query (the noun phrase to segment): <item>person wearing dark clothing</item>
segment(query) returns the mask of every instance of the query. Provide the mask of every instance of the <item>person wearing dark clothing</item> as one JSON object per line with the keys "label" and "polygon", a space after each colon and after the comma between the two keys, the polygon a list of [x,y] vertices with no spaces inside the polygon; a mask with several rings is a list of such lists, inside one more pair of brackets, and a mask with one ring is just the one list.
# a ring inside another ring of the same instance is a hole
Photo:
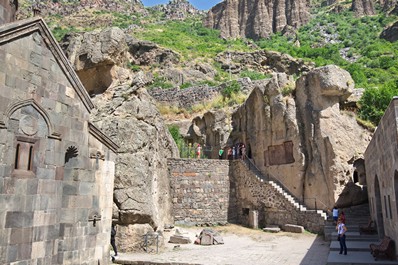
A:
{"label": "person wearing dark clothing", "polygon": [[115,254],[113,255],[116,256],[118,255],[117,250],[117,248],[115,242],[116,231],[115,226],[116,225],[112,224],[111,231],[111,240],[110,242]]}

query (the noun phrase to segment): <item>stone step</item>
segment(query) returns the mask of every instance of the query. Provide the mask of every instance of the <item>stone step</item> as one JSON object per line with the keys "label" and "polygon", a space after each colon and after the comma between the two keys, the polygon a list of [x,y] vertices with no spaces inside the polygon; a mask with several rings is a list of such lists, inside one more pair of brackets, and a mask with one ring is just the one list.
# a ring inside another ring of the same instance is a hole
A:
{"label": "stone step", "polygon": [[398,265],[398,261],[391,261],[382,257],[375,261],[373,257],[370,252],[371,251],[352,251],[350,252],[348,248],[349,252],[345,255],[340,255],[338,251],[330,251],[328,256],[327,265],[357,265],[355,264],[362,265],[371,265],[375,264],[386,265]]}
{"label": "stone step", "polygon": [[[377,240],[375,241],[346,241],[347,248],[350,252],[353,251],[363,251],[365,252],[370,251],[369,245],[372,243],[378,243],[379,241]],[[339,241],[335,240],[330,242],[330,251],[339,251],[340,249],[340,245]]]}
{"label": "stone step", "polygon": [[[376,235],[360,235],[360,233],[359,232],[355,232],[347,231],[346,234],[346,240],[349,241],[371,241],[378,242],[379,240],[378,236]],[[330,238],[326,240],[337,240],[337,232],[334,232],[329,235],[330,237]],[[325,233],[325,237],[327,236]]]}

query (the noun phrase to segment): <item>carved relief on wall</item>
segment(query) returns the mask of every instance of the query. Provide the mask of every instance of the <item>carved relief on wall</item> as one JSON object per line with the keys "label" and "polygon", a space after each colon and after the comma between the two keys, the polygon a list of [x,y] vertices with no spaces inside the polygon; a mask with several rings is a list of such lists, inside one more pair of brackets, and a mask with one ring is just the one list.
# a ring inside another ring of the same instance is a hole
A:
{"label": "carved relief on wall", "polygon": [[280,145],[276,145],[270,146],[269,145],[268,150],[264,151],[264,165],[267,166],[278,165],[294,163],[295,161],[293,154],[293,142],[291,141],[287,141]]}

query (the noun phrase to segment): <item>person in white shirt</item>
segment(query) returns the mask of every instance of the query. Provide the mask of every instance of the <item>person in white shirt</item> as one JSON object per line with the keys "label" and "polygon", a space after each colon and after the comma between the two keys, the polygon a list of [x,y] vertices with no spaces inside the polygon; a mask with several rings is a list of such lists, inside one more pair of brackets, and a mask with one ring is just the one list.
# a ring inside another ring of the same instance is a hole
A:
{"label": "person in white shirt", "polygon": [[346,237],[346,235],[345,234],[347,230],[345,224],[341,218],[339,218],[337,224],[336,229],[338,233],[338,238],[340,245],[340,250],[339,254],[343,254],[344,251],[344,255],[347,255]]}

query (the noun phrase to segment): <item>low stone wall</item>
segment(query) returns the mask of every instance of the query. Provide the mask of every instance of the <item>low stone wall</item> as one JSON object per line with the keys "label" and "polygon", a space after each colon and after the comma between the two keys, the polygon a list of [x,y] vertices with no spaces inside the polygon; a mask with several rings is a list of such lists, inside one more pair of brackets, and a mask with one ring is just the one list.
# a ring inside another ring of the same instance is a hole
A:
{"label": "low stone wall", "polygon": [[196,225],[199,224],[213,224],[231,222],[228,218],[228,212],[235,206],[234,198],[231,194],[229,174],[229,160],[189,159],[169,159],[168,162],[171,184],[174,218],[176,224]]}

